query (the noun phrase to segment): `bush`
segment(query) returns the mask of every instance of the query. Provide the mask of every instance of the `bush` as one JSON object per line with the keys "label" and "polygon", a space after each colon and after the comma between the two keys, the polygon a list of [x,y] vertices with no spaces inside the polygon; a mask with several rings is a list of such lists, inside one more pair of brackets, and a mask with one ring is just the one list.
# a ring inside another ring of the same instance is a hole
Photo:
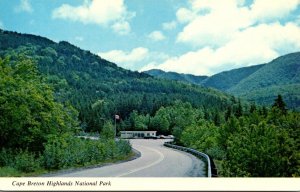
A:
{"label": "bush", "polygon": [[14,168],[9,166],[4,166],[6,167],[0,167],[0,177],[8,177],[15,176],[20,174],[18,170]]}
{"label": "bush", "polygon": [[27,172],[32,172],[40,168],[40,159],[38,158],[32,153],[27,150],[23,151],[24,150],[20,150],[16,152],[11,151],[13,150],[7,149],[2,149],[0,153],[0,166],[3,167],[10,167],[11,169],[15,169],[22,172],[29,173]]}
{"label": "bush", "polygon": [[112,139],[108,140],[104,139],[94,140],[77,138],[70,135],[64,135],[66,136],[59,137],[53,136],[55,137],[50,138],[48,142],[45,146],[45,150],[43,155],[44,163],[45,168],[50,169],[56,169],[69,167],[76,166],[82,166],[88,164],[93,164],[111,160],[122,157],[129,154],[131,150],[130,144],[126,141],[120,141],[116,142]]}
{"label": "bush", "polygon": [[14,160],[14,155],[12,151],[7,149],[2,149],[0,152],[0,167],[8,166],[13,164]]}
{"label": "bush", "polygon": [[121,140],[120,140],[116,142],[118,151],[118,154],[123,156],[128,155],[131,151],[132,149],[130,144],[129,141]]}
{"label": "bush", "polygon": [[40,164],[39,160],[36,159],[34,154],[31,153],[26,150],[27,151],[21,151],[15,156],[15,160],[14,165],[13,167],[20,171],[27,173],[36,171],[37,170],[40,168]]}

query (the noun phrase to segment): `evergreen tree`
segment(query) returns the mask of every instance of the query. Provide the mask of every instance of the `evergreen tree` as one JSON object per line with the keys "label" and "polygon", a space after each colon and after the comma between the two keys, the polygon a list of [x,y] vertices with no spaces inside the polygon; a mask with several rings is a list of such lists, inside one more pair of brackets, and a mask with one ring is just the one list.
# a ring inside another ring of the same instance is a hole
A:
{"label": "evergreen tree", "polygon": [[282,96],[279,94],[275,100],[273,105],[272,106],[273,109],[276,108],[280,110],[283,114],[286,114],[287,112],[286,105],[284,101],[283,100]]}
{"label": "evergreen tree", "polygon": [[232,111],[231,106],[228,106],[225,114],[225,120],[228,121],[232,114]]}
{"label": "evergreen tree", "polygon": [[256,106],[254,102],[253,102],[250,107],[250,113],[254,113],[256,110]]}
{"label": "evergreen tree", "polygon": [[235,112],[235,116],[237,117],[241,117],[243,114],[243,109],[240,99],[238,102],[238,105]]}

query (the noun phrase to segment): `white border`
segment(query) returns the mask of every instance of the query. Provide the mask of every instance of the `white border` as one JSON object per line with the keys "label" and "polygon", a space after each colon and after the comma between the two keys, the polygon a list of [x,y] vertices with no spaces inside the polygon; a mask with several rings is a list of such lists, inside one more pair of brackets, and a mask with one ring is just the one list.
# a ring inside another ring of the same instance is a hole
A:
{"label": "white border", "polygon": [[[3,191],[300,191],[300,178],[139,178],[123,178],[101,177],[97,178],[93,177],[82,177],[78,178],[58,177],[57,178],[51,177],[25,177],[17,178],[11,177],[13,178],[0,178],[0,190]],[[45,184],[49,181],[56,182],[68,182],[73,184],[70,186],[48,186]],[[98,184],[95,186],[83,186],[75,185],[76,181],[83,182],[94,182]],[[44,182],[45,186],[29,186],[27,182]],[[16,182],[25,184],[21,186],[14,185]],[[106,186],[102,185],[106,182]]]}

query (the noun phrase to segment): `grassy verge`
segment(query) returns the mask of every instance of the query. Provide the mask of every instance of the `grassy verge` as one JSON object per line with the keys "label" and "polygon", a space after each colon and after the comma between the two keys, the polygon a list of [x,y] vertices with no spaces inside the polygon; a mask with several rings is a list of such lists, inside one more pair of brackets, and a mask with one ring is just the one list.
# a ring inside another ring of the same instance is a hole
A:
{"label": "grassy verge", "polygon": [[20,171],[15,168],[10,166],[0,167],[0,177],[28,177],[44,175],[53,174],[63,172],[67,172],[72,171],[89,168],[100,167],[108,165],[115,163],[119,163],[127,161],[132,160],[135,158],[136,154],[132,152],[127,155],[123,156],[101,162],[87,163],[83,165],[78,165],[65,168],[48,170],[43,168],[35,170],[36,171],[30,172],[24,172]]}
{"label": "grassy verge", "polygon": [[30,176],[35,176],[48,173],[55,172],[59,170],[65,170],[85,167],[100,166],[104,164],[114,163],[120,161],[130,160],[133,156],[132,149],[128,141],[120,140],[116,141],[113,139],[102,139],[94,140],[81,138],[77,138],[72,136],[51,137],[45,145],[45,150],[41,153],[36,153],[26,150],[22,150],[4,149],[0,150],[0,176],[5,177]]}

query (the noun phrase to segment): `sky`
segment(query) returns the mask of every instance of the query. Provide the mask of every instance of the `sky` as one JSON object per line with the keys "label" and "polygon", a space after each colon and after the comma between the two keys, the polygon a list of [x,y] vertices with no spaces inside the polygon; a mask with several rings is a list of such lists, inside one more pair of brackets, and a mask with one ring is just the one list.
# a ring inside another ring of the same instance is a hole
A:
{"label": "sky", "polygon": [[0,0],[0,29],[44,36],[56,42],[67,41],[85,50],[89,50],[103,58],[113,62],[124,68],[136,71],[141,71],[153,69],[198,75],[212,75],[222,71],[269,62],[277,57],[300,50],[300,0],[174,0],[42,0]]}

